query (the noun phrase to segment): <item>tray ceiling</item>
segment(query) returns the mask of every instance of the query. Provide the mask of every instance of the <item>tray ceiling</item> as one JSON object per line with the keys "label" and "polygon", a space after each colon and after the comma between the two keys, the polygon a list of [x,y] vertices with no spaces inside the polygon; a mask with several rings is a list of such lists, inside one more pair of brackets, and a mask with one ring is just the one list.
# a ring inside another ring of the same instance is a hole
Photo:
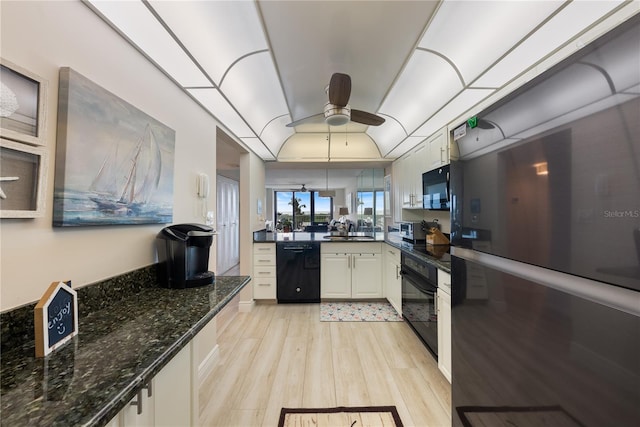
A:
{"label": "tray ceiling", "polygon": [[[141,51],[188,94],[222,123],[226,130],[264,160],[334,162],[393,160],[538,64],[552,53],[572,42],[579,48],[579,36],[595,24],[626,5],[621,1],[473,1],[255,1],[87,1],[89,6]],[[382,126],[374,127],[350,122],[342,126],[328,126],[321,115],[327,96],[325,89],[333,72],[348,73],[353,80],[349,104],[354,108],[378,114],[387,120]],[[308,121],[294,128],[285,125],[307,117]]]}

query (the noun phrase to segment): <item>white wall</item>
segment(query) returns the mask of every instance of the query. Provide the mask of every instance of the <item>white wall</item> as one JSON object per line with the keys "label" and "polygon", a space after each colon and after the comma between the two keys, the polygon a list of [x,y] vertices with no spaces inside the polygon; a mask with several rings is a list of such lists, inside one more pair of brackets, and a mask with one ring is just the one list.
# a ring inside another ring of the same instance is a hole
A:
{"label": "white wall", "polygon": [[[257,156],[251,152],[240,154],[240,223],[244,226],[240,227],[240,275],[252,275],[253,257],[253,232],[265,229],[266,207],[265,170],[264,162]],[[246,286],[240,293],[241,310],[246,310],[246,304],[253,299],[252,286]],[[258,199],[262,205],[262,214],[258,214]]]}
{"label": "white wall", "polygon": [[[164,225],[52,228],[53,177],[55,168],[58,72],[60,67],[68,66],[176,131],[173,222],[201,222],[195,190],[195,177],[198,172],[208,173],[215,185],[216,167],[216,121],[187,96],[81,2],[57,2],[37,1],[11,2],[3,1],[1,5],[1,57],[48,80],[46,145],[49,155],[48,181],[46,187],[46,212],[44,217],[35,219],[0,219],[1,266],[0,283],[0,311],[38,300],[51,281],[71,279],[75,288],[155,263],[155,235]],[[209,208],[215,210],[215,191],[210,191]],[[216,256],[213,246],[209,265],[214,269]]]}

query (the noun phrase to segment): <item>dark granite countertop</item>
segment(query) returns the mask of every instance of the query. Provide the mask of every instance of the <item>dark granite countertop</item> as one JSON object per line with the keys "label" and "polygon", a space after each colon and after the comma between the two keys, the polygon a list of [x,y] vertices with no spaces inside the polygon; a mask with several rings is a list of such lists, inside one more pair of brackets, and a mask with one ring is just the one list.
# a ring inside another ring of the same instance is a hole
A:
{"label": "dark granite countertop", "polygon": [[[373,236],[373,239],[361,240],[344,240],[344,242],[353,242],[357,243],[366,242],[385,242],[407,253],[414,255],[422,260],[435,266],[440,269],[449,273],[451,272],[451,262],[446,258],[438,258],[427,254],[426,252],[415,249],[413,245],[404,241],[391,233],[375,232],[377,233],[350,233],[355,236],[360,235]],[[340,240],[331,240],[324,237],[330,236],[330,233],[318,232],[298,232],[282,233],[259,231],[254,233],[254,243],[270,243],[290,241],[305,242],[340,242]]]}
{"label": "dark granite countertop", "polygon": [[439,269],[449,273],[451,273],[451,262],[448,260],[440,259],[436,257],[429,255],[422,251],[415,249],[413,244],[405,242],[401,239],[394,238],[390,236],[387,236],[385,243],[389,244],[397,248],[406,253],[408,253],[428,263],[433,265]]}
{"label": "dark granite countertop", "polygon": [[[332,233],[326,232],[300,232],[296,231],[287,233],[283,232],[273,232],[259,231],[253,233],[253,239],[254,243],[267,243],[292,241],[303,242],[343,242],[343,240],[333,240],[329,239]],[[355,242],[359,243],[364,242],[380,242],[385,240],[384,232],[351,232],[348,236],[357,237],[367,237],[367,240],[344,240],[346,242]]]}
{"label": "dark granite countertop", "polygon": [[80,312],[78,336],[46,358],[35,358],[34,341],[30,340],[11,350],[3,350],[1,359],[1,424],[9,426],[39,426],[50,425],[69,426],[82,425],[103,426],[122,409],[143,385],[156,375],[250,280],[249,276],[219,277],[211,285],[188,289],[143,288],[122,301],[90,313]]}

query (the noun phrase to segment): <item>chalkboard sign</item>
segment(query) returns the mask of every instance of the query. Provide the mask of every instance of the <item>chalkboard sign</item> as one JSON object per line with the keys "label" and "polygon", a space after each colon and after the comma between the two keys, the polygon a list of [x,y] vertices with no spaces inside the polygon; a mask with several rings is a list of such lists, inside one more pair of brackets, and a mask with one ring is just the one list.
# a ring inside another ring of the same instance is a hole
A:
{"label": "chalkboard sign", "polygon": [[49,287],[36,306],[34,314],[35,320],[35,331],[36,357],[44,357],[67,342],[78,333],[77,293],[71,287],[70,282],[54,282]]}

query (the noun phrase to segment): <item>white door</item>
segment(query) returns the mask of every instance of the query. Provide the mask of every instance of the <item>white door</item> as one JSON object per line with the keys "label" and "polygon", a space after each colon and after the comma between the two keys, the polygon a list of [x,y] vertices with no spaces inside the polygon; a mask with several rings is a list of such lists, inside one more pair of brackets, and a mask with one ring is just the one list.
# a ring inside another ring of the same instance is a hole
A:
{"label": "white door", "polygon": [[383,296],[382,287],[382,267],[380,254],[352,254],[352,291],[351,293],[353,298],[380,298]]}
{"label": "white door", "polygon": [[217,260],[216,270],[221,274],[225,272],[239,263],[239,183],[223,176],[217,174],[217,223],[216,227],[217,231]]}
{"label": "white door", "polygon": [[321,298],[343,298],[347,299],[351,298],[351,254],[322,254],[321,259]]}

